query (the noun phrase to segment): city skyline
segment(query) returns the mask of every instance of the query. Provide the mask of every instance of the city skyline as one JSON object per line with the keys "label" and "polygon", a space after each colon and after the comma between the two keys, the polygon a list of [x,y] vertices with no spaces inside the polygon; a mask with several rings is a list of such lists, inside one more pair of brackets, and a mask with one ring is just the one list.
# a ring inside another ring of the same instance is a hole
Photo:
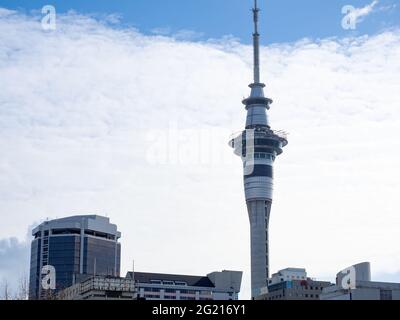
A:
{"label": "city skyline", "polygon": [[[226,142],[232,132],[239,131],[243,124],[243,107],[240,102],[247,93],[246,87],[251,79],[252,49],[248,43],[223,38],[213,42],[153,36],[78,13],[58,14],[56,32],[43,32],[38,16],[1,9],[0,14],[0,39],[2,47],[0,58],[0,143],[5,151],[0,163],[1,179],[0,215],[8,223],[0,225],[0,282],[18,270],[24,271],[22,259],[26,255],[27,231],[47,217],[52,218],[81,214],[107,214],[121,229],[123,240],[122,272],[127,271],[133,258],[142,270],[199,274],[225,266],[231,269],[244,271],[242,297],[250,296],[249,230],[243,191],[240,159],[234,159]],[[271,235],[271,272],[288,267],[306,267],[311,276],[331,280],[338,269],[362,261],[371,261],[378,277],[400,281],[400,253],[397,248],[399,219],[396,192],[399,188],[397,164],[400,158],[396,136],[400,118],[398,109],[400,33],[397,25],[388,29],[377,28],[369,35],[341,31],[337,38],[312,39],[270,44],[261,48],[261,61],[268,93],[276,101],[270,115],[274,125],[289,132],[290,146],[278,165]],[[241,17],[250,31],[249,11],[244,9]],[[274,12],[263,12],[264,24]],[[176,145],[167,136],[179,138]],[[373,3],[365,0],[360,7]],[[337,25],[343,17],[339,11]],[[371,17],[366,16],[360,27]],[[18,242],[9,242],[15,236]]]}

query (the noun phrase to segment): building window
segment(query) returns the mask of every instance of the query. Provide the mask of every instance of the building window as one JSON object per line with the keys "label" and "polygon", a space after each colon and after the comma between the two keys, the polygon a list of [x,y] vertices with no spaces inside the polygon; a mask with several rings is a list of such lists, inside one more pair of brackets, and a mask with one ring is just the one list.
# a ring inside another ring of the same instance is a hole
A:
{"label": "building window", "polygon": [[165,293],[176,293],[176,289],[171,289],[167,288],[166,290],[165,288]]}
{"label": "building window", "polygon": [[392,291],[390,290],[380,290],[380,300],[392,300]]}
{"label": "building window", "polygon": [[180,290],[180,293],[187,294],[196,294],[196,291],[194,290],[189,290],[183,289],[185,290]]}
{"label": "building window", "polygon": [[152,299],[158,299],[161,297],[158,295],[147,294],[146,293],[145,298]]}

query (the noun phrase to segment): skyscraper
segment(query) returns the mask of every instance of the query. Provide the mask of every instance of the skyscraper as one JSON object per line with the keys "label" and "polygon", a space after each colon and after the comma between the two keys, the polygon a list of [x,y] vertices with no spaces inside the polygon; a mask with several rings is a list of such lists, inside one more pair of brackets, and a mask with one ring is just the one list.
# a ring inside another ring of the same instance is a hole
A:
{"label": "skyscraper", "polygon": [[264,84],[260,82],[260,52],[258,22],[259,9],[255,0],[253,11],[254,27],[253,39],[254,55],[254,82],[250,84],[251,92],[250,96],[243,101],[247,111],[247,117],[245,130],[232,139],[229,144],[234,148],[235,155],[242,156],[244,172],[244,188],[250,224],[251,242],[251,275],[252,297],[257,297],[260,293],[261,288],[266,287],[269,275],[269,249],[268,236],[269,220],[273,195],[273,165],[276,157],[282,153],[284,148],[288,143],[286,135],[282,132],[273,131],[270,126],[267,113],[273,101],[264,95]]}
{"label": "skyscraper", "polygon": [[43,267],[49,266],[54,267],[55,273],[56,286],[55,291],[69,287],[74,283],[75,279],[89,275],[119,276],[120,272],[120,255],[121,247],[118,241],[121,236],[116,225],[110,223],[108,218],[95,215],[88,215],[84,216],[74,216],[45,222],[33,229],[32,234],[34,238],[31,245],[31,259],[30,272],[29,295],[29,299],[39,299],[46,298],[51,291],[42,289],[42,282],[43,276],[42,271]]}

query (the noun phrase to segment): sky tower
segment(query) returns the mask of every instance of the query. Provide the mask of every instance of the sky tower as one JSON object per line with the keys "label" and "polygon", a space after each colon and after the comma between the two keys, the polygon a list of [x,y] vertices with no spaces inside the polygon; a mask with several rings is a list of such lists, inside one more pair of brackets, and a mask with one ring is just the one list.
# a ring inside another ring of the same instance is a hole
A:
{"label": "sky tower", "polygon": [[288,143],[285,133],[271,130],[267,114],[273,101],[264,95],[264,84],[260,82],[260,52],[258,22],[259,9],[256,0],[253,7],[254,30],[253,36],[254,58],[254,82],[250,84],[251,92],[250,97],[243,101],[247,111],[246,129],[231,139],[230,144],[234,149],[235,154],[242,158],[244,171],[244,185],[246,201],[250,223],[251,245],[251,275],[252,299],[259,295],[261,288],[266,287],[269,276],[269,247],[268,236],[269,220],[273,195],[273,165],[276,157],[282,153],[284,148]]}

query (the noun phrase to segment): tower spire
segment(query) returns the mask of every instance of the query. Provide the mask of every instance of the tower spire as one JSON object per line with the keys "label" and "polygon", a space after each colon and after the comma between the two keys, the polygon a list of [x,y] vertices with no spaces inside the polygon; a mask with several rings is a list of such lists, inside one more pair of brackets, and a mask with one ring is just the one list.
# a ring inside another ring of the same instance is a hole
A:
{"label": "tower spire", "polygon": [[259,85],[260,81],[260,46],[259,41],[260,35],[258,31],[258,23],[259,19],[258,17],[260,9],[258,7],[257,0],[254,0],[253,16],[254,24],[253,42],[254,56],[254,83]]}

